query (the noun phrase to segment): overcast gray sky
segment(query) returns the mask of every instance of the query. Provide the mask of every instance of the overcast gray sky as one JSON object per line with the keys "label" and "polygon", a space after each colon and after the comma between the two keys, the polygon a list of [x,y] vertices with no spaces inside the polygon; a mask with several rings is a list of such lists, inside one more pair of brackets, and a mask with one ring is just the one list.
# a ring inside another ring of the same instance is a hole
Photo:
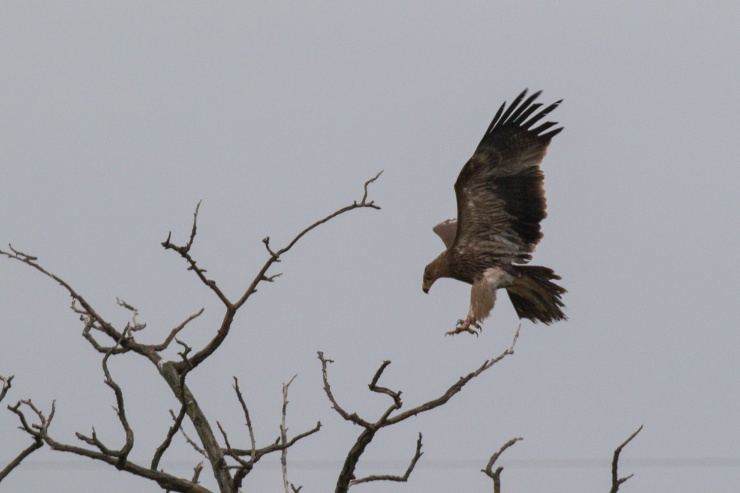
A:
{"label": "overcast gray sky", "polygon": [[[185,241],[196,202],[203,199],[194,254],[231,297],[244,289],[266,257],[260,239],[269,234],[278,246],[315,219],[362,196],[362,183],[381,169],[386,171],[370,191],[382,211],[357,211],[310,233],[278,267],[285,275],[250,299],[220,353],[188,378],[210,418],[222,422],[241,445],[248,441],[230,378],[239,376],[261,444],[273,441],[278,433],[281,384],[295,374],[288,417],[291,433],[308,429],[321,419],[323,431],[290,450],[291,479],[308,493],[332,490],[342,459],[359,431],[332,412],[322,391],[317,349],[336,361],[330,370],[336,396],[345,407],[373,420],[389,401],[367,391],[367,383],[384,358],[394,361],[383,376],[385,386],[403,390],[406,407],[437,396],[457,379],[509,345],[518,323],[509,301],[502,296],[481,337],[443,337],[467,311],[469,286],[450,280],[438,282],[428,296],[419,289],[423,268],[443,247],[430,227],[455,213],[453,182],[500,104],[526,88],[544,90],[543,101],[565,100],[553,115],[566,129],[554,139],[544,163],[549,216],[533,263],[553,267],[563,278],[570,321],[547,327],[524,322],[516,355],[476,380],[447,406],[379,433],[360,463],[358,474],[403,472],[421,430],[425,453],[408,484],[357,485],[357,491],[491,491],[490,480],[480,473],[491,453],[514,435],[526,438],[502,456],[504,491],[609,491],[611,452],[642,423],[646,427],[623,454],[622,472],[635,474],[623,492],[740,492],[740,384],[738,170],[740,120],[739,15],[736,2],[324,2],[206,3],[184,2],[21,2],[0,5],[0,242],[28,252],[83,293],[107,317],[123,325],[128,315],[114,304],[117,296],[139,307],[152,342],[201,306],[207,311],[182,337],[195,347],[209,339],[221,314],[219,304],[177,257],[159,246],[171,229],[175,240]],[[96,353],[86,344],[63,289],[20,264],[5,260],[0,265],[0,375],[17,375],[6,403],[29,397],[45,409],[58,402],[52,435],[69,442],[92,426],[113,447],[122,439]],[[155,492],[157,486],[81,458],[54,453],[44,448],[0,485],[0,491]],[[162,438],[176,402],[149,364],[127,355],[113,360],[111,370],[123,389],[136,436],[133,459],[145,462]],[[0,466],[29,443],[9,411],[0,412]],[[277,457],[263,462],[245,483],[250,491],[278,491],[281,487]],[[173,472],[188,476],[198,457],[179,440],[162,463]]]}

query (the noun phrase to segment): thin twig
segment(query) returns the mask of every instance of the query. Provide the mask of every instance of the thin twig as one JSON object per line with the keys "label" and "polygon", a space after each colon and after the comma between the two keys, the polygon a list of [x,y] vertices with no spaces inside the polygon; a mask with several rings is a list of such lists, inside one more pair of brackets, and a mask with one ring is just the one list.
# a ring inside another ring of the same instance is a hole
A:
{"label": "thin twig", "polygon": [[[283,444],[279,440],[265,447],[256,449],[255,456],[255,462],[259,461],[264,456],[270,453],[276,452],[290,447],[300,440],[318,432],[321,428],[322,425],[320,420],[313,428],[300,434],[296,435]],[[251,450],[241,449],[233,449],[236,454],[240,456],[251,456]]]}
{"label": "thin twig", "polygon": [[168,348],[171,343],[176,337],[180,331],[184,329],[191,321],[198,317],[204,312],[204,308],[201,308],[199,311],[190,316],[180,324],[174,328],[172,330],[165,340],[160,344],[151,346],[155,351],[162,351]]}
{"label": "thin twig", "polygon": [[[192,440],[186,432],[182,426],[178,429],[185,439],[187,443],[191,445],[195,451],[204,457],[208,459],[208,455],[205,450]],[[173,419],[177,419],[172,412],[170,410]]]}
{"label": "thin twig", "polygon": [[[29,455],[43,446],[43,441],[40,437],[36,436],[34,438],[34,442],[21,452],[4,468],[0,472],[0,481],[7,477],[12,470],[19,466],[22,461]],[[2,387],[0,390],[0,402],[4,399],[12,385],[13,375],[7,377],[0,376],[0,382],[2,382]]]}
{"label": "thin twig", "polygon": [[136,320],[139,314],[139,310],[134,306],[129,304],[120,298],[116,298],[117,304],[122,307],[132,312],[132,318],[131,322],[127,323],[126,329],[133,332],[142,330],[146,328],[146,323],[140,323]]}
{"label": "thin twig", "polygon": [[379,178],[383,171],[380,171],[376,176],[366,181],[364,185],[364,194],[362,199],[359,203],[355,201],[350,205],[342,208],[315,222],[307,227],[299,233],[284,247],[276,251],[271,250],[269,246],[269,236],[263,240],[270,255],[270,258],[265,263],[249,287],[242,296],[235,304],[237,308],[243,305],[246,301],[256,290],[257,284],[265,278],[265,274],[272,264],[278,261],[282,255],[286,253],[304,236],[309,232],[321,225],[342,214],[358,208],[366,208],[381,209],[372,201],[367,202],[368,190],[368,186]]}
{"label": "thin twig", "polygon": [[641,426],[625,440],[614,452],[612,463],[612,487],[609,493],[617,493],[621,484],[631,478],[634,474],[621,478],[618,477],[618,463],[620,454],[623,448],[643,429],[643,425],[639,425]]}
{"label": "thin twig", "polygon": [[332,392],[328,380],[327,367],[328,363],[333,363],[333,360],[325,358],[323,352],[320,351],[317,353],[322,365],[322,374],[325,392],[332,405],[332,408],[345,419],[366,428],[372,425],[361,418],[355,413],[350,414],[341,407],[336,400]]}
{"label": "thin twig", "polygon": [[248,408],[241,392],[238,384],[238,380],[236,376],[233,376],[234,382],[233,388],[234,388],[241,406],[244,414],[249,435],[250,439],[251,450],[250,454],[250,458],[253,463],[256,462],[256,449],[257,451],[255,436],[253,426],[250,417],[249,413]]}
{"label": "thin twig", "polygon": [[419,434],[414,455],[406,471],[402,476],[394,475],[372,475],[359,479],[351,480],[350,484],[353,485],[374,481],[384,481],[407,482],[416,464],[423,454],[422,450],[422,435],[420,432]]}
{"label": "thin twig", "polygon": [[206,269],[198,267],[197,263],[190,253],[197,231],[197,219],[201,202],[199,201],[195,209],[193,216],[193,221],[190,236],[188,242],[182,246],[177,246],[171,242],[172,231],[170,231],[166,240],[160,244],[166,249],[170,249],[176,251],[189,265],[188,270],[192,270],[196,274],[203,284],[213,291],[226,307],[230,307],[231,303],[222,291],[217,287],[216,282],[206,277]]}
{"label": "thin twig", "polygon": [[110,387],[114,392],[116,399],[117,407],[114,408],[125,433],[125,442],[123,446],[120,450],[113,450],[109,449],[98,439],[94,427],[91,438],[76,432],[77,437],[88,444],[96,446],[103,454],[117,458],[116,467],[122,469],[133,446],[134,442],[134,434],[129,424],[125,413],[123,393],[119,385],[113,379],[108,368],[107,361],[117,346],[118,347],[132,329],[127,324],[127,328],[122,332],[120,339],[114,347],[103,357],[102,366],[105,377],[104,383]]}
{"label": "thin twig", "polygon": [[150,469],[156,470],[163,455],[170,445],[174,436],[180,428],[186,414],[186,406],[182,405],[177,416],[175,416],[171,409],[170,412],[174,420],[174,424],[169,428],[166,436],[163,442],[156,450],[151,462]]}
{"label": "thin twig", "polygon": [[[342,214],[355,209],[364,208],[381,209],[372,201],[367,201],[368,186],[380,177],[381,172],[365,182],[363,199],[359,202],[355,201],[350,205],[339,209],[305,228],[300,232],[284,247],[276,251],[269,246],[269,236],[263,240],[269,254],[268,258],[254,277],[250,284],[238,300],[232,303],[217,286],[215,282],[206,278],[203,269],[198,268],[195,260],[191,255],[189,251],[195,237],[198,207],[194,216],[193,226],[190,242],[181,248],[170,242],[171,233],[162,245],[166,249],[171,249],[177,252],[189,263],[190,267],[204,284],[205,284],[219,297],[226,309],[222,322],[214,337],[190,358],[190,363],[194,369],[218,349],[229,333],[236,313],[256,291],[259,283],[274,281],[279,274],[268,276],[268,271],[274,263],[279,262],[282,255],[290,251],[301,238],[314,229],[323,224]],[[183,371],[183,364],[177,364],[177,371]]]}
{"label": "thin twig", "polygon": [[[118,458],[100,452],[58,442],[49,436],[48,429],[53,419],[55,412],[55,402],[52,402],[52,408],[48,418],[29,400],[21,400],[14,406],[8,407],[11,411],[18,415],[21,422],[21,429],[34,437],[40,438],[53,450],[71,453],[103,462],[114,466],[118,466]],[[162,488],[180,492],[193,493],[210,493],[210,491],[192,482],[163,472],[140,466],[130,461],[126,461],[122,466],[122,470],[137,476],[149,479],[158,483]],[[20,406],[26,406],[34,413],[39,420],[39,424],[29,424]]]}
{"label": "thin twig", "polygon": [[2,387],[0,390],[0,402],[4,399],[7,393],[12,386],[12,381],[14,377],[14,375],[9,375],[11,376],[7,377],[0,376],[0,382],[2,382]]}
{"label": "thin twig", "polygon": [[[9,243],[10,252],[0,250],[0,254],[12,259],[26,264],[52,279],[65,288],[72,298],[82,306],[83,310],[75,309],[76,312],[92,318],[95,323],[94,327],[107,335],[114,341],[119,341],[122,334],[118,331],[108,322],[89,304],[85,298],[78,293],[65,281],[56,275],[48,271],[36,262],[37,257],[26,254],[17,250]],[[128,338],[122,345],[124,348],[133,350],[148,357],[145,347]]]}
{"label": "thin twig", "polygon": [[239,463],[241,467],[246,468],[247,472],[252,469],[253,465],[250,461],[246,461],[240,458],[238,454],[236,454],[231,446],[228,436],[221,424],[217,420],[217,425],[221,433],[225,443],[226,447],[225,449],[229,455]]}
{"label": "thin twig", "polygon": [[376,372],[371,382],[368,387],[371,391],[379,393],[383,393],[391,396],[396,404],[397,408],[402,407],[402,403],[400,397],[402,391],[393,391],[387,388],[376,385],[379,379],[387,366],[391,364],[391,361],[385,360]]}
{"label": "thin twig", "polygon": [[496,357],[483,363],[478,369],[461,378],[446,391],[443,395],[436,399],[429,401],[414,408],[398,414],[392,417],[387,420],[387,425],[391,425],[399,422],[411,417],[438,407],[446,403],[464,387],[470,381],[495,365],[506,357],[514,354],[514,350],[519,336],[521,326],[519,326],[515,333],[511,346]]}
{"label": "thin twig", "polygon": [[331,390],[327,374],[327,366],[332,360],[325,358],[323,352],[318,352],[318,357],[321,361],[324,390],[334,409],[344,419],[364,428],[347,455],[337,481],[336,493],[343,493],[347,491],[355,478],[354,472],[358,462],[368,444],[372,441],[377,431],[384,427],[393,425],[418,414],[429,411],[445,404],[465,386],[468,382],[487,370],[506,357],[513,354],[519,336],[521,325],[515,333],[511,346],[496,357],[486,361],[476,370],[461,378],[448,388],[446,392],[439,397],[408,410],[391,416],[396,411],[402,408],[401,391],[393,391],[387,388],[378,386],[378,382],[383,372],[390,362],[384,361],[374,375],[369,387],[371,391],[388,395],[393,399],[393,403],[387,408],[377,421],[373,422],[366,421],[355,413],[349,413],[338,404]]}
{"label": "thin twig", "polygon": [[[287,431],[286,420],[288,401],[288,391],[290,386],[297,376],[296,373],[288,382],[283,384],[283,391],[282,393],[283,397],[281,413],[280,438],[280,443],[283,444],[287,443]],[[287,471],[287,457],[288,449],[284,448],[281,452],[281,458],[280,458],[283,482],[285,493],[290,493]]]}

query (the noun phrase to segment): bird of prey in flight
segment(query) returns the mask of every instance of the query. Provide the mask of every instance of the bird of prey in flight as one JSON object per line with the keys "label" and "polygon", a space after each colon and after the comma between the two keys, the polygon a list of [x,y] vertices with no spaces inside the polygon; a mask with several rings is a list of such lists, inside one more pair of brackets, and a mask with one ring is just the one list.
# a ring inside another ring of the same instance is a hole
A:
{"label": "bird of prey in flight", "polygon": [[422,287],[426,294],[437,279],[447,277],[471,284],[470,308],[465,320],[459,320],[456,327],[446,334],[471,333],[478,334],[471,326],[481,330],[480,322],[488,316],[496,301],[496,291],[502,287],[506,290],[519,317],[546,324],[565,319],[561,297],[566,290],[554,282],[561,278],[548,267],[526,265],[542,236],[539,223],[547,216],[543,173],[540,166],[552,138],[563,130],[554,122],[538,123],[559,105],[561,100],[542,108],[542,103],[535,103],[541,92],[537,92],[528,97],[525,89],[509,106],[501,105],[473,155],[463,167],[454,185],[457,202],[457,218],[445,221],[432,228],[445,244],[446,250],[425,267]]}

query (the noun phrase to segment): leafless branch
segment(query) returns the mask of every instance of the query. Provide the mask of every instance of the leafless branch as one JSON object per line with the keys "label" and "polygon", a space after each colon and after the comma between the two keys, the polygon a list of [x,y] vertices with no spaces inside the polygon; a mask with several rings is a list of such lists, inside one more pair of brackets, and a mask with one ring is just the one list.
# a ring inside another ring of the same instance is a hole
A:
{"label": "leafless branch", "polygon": [[328,363],[333,363],[333,360],[325,358],[323,352],[320,351],[317,353],[322,365],[322,373],[324,386],[324,390],[332,405],[332,408],[346,420],[350,421],[363,427],[368,428],[373,426],[368,422],[359,417],[355,412],[351,414],[345,411],[337,402],[332,392],[328,380],[327,367]]}
{"label": "leafless branch", "polygon": [[[235,460],[236,460],[245,471],[242,473],[237,473],[238,476],[243,477],[252,469],[253,465],[250,461],[246,461],[240,458],[238,454],[236,454],[231,446],[228,436],[221,424],[217,420],[217,425],[221,433],[224,440],[226,446],[225,449],[228,454]],[[241,484],[237,484],[235,488],[236,490]]]}
{"label": "leafless branch", "polygon": [[[29,400],[21,400],[14,406],[8,408],[17,415],[21,422],[21,429],[35,438],[43,440],[51,449],[75,454],[108,463],[121,469],[132,474],[155,481],[162,487],[174,491],[188,493],[211,493],[207,489],[190,481],[170,475],[162,471],[158,471],[140,466],[128,460],[120,465],[119,458],[102,452],[65,444],[56,441],[49,435],[48,430],[55,413],[55,402],[52,403],[52,408],[48,417]],[[33,411],[39,423],[30,424],[24,415],[22,405]]]}
{"label": "leafless branch", "polygon": [[398,414],[388,419],[386,424],[391,425],[423,412],[429,411],[446,403],[455,395],[470,381],[492,367],[497,363],[507,357],[514,354],[514,350],[520,333],[521,325],[516,330],[511,346],[496,357],[483,363],[478,369],[459,379],[456,383],[451,386],[443,395],[436,399],[427,402],[414,408]]}
{"label": "leafless branch", "polygon": [[623,442],[614,452],[612,463],[612,485],[610,493],[617,493],[621,484],[631,478],[635,474],[620,478],[618,476],[618,463],[620,454],[623,448],[643,429],[643,425],[642,425]]}
{"label": "leafless branch", "polygon": [[173,411],[169,410],[174,420],[174,424],[169,428],[166,436],[161,445],[157,448],[151,462],[150,468],[154,470],[158,468],[161,458],[170,445],[174,436],[182,425],[183,420],[186,414],[185,406],[182,406],[176,418]]}
{"label": "leafless branch", "polygon": [[332,361],[324,357],[322,352],[317,353],[322,365],[322,373],[324,384],[324,390],[336,412],[345,419],[364,428],[348,453],[337,481],[336,492],[343,493],[347,491],[355,478],[354,472],[358,462],[366,447],[373,439],[379,429],[393,425],[411,417],[438,407],[445,404],[455,395],[471,380],[492,367],[507,356],[514,354],[514,349],[518,339],[521,326],[519,326],[514,336],[511,346],[496,357],[486,361],[477,369],[460,379],[448,388],[446,392],[439,397],[424,403],[406,411],[391,415],[402,408],[401,391],[393,391],[387,388],[378,386],[378,382],[383,372],[391,362],[384,361],[374,375],[369,386],[371,391],[388,395],[393,399],[392,403],[375,422],[366,421],[355,413],[349,413],[338,404],[332,392],[328,381],[327,370],[327,364]]}
{"label": "leafless branch", "polygon": [[34,442],[25,449],[4,468],[0,472],[0,482],[9,475],[12,470],[19,466],[24,459],[32,453],[42,447],[43,447],[43,441],[39,438],[34,438]]}
{"label": "leafless branch", "polygon": [[194,473],[191,482],[197,485],[199,481],[199,477],[203,468],[203,461],[200,461],[194,468]]}
{"label": "leafless branch", "polygon": [[[280,261],[281,256],[290,251],[297,242],[309,232],[330,220],[344,213],[355,209],[364,208],[381,209],[374,202],[367,200],[368,186],[380,177],[381,171],[376,176],[365,182],[363,199],[359,202],[354,201],[351,205],[341,208],[308,226],[300,232],[284,247],[276,251],[271,248],[269,236],[263,240],[269,256],[241,297],[233,304],[217,286],[215,282],[206,278],[204,270],[197,267],[196,261],[189,253],[196,234],[197,215],[199,207],[196,208],[189,242],[183,246],[177,246],[171,243],[171,233],[162,245],[166,249],[170,249],[176,251],[189,263],[190,267],[200,279],[206,285],[219,297],[226,309],[223,319],[217,332],[213,339],[188,360],[194,369],[213,353],[223,342],[229,333],[235,314],[257,290],[257,286],[262,282],[269,281],[274,281],[279,274],[268,276],[267,272],[273,264]],[[184,371],[184,366],[181,361],[177,366],[176,371]]]}
{"label": "leafless branch", "polygon": [[150,346],[156,351],[162,351],[168,348],[171,343],[182,330],[193,320],[200,316],[204,312],[204,308],[201,308],[199,311],[190,316],[180,324],[174,328],[172,330],[165,340],[160,344]]}
{"label": "leafless branch", "polygon": [[237,377],[234,376],[234,383],[233,388],[234,388],[241,406],[244,414],[249,435],[250,439],[251,447],[250,458],[252,462],[256,462],[256,442],[255,438],[254,431],[247,406],[239,387]]}
{"label": "leafless branch", "polygon": [[419,432],[415,453],[406,471],[403,476],[393,475],[372,475],[359,479],[351,480],[350,485],[354,485],[367,482],[376,481],[384,481],[407,482],[417,462],[423,454],[422,450],[422,434]]}
{"label": "leafless branch", "polygon": [[367,202],[368,190],[368,186],[379,178],[382,173],[382,170],[374,177],[366,181],[364,185],[364,194],[362,199],[359,203],[355,201],[350,205],[342,208],[315,222],[300,232],[284,247],[276,251],[272,250],[269,245],[270,238],[266,237],[263,241],[270,255],[270,256],[251,284],[242,296],[235,304],[237,308],[243,305],[246,301],[256,290],[257,285],[264,279],[267,271],[274,263],[279,261],[281,256],[286,253],[304,236],[309,232],[321,225],[342,214],[358,208],[366,208],[381,209],[372,201]]}
{"label": "leafless branch", "polygon": [[[280,438],[280,443],[284,445],[288,442],[287,435],[287,431],[286,420],[288,400],[288,391],[290,386],[297,376],[295,374],[288,382],[283,384],[283,391],[282,393],[283,397],[281,413]],[[287,471],[287,455],[288,449],[284,448],[281,452],[281,466],[284,489],[285,493],[290,493]]]}
{"label": "leafless branch", "polygon": [[319,421],[313,429],[288,439],[285,423],[285,417],[287,410],[287,388],[295,377],[292,378],[288,384],[284,384],[283,391],[284,397],[280,430],[282,435],[273,443],[263,448],[257,448],[253,426],[246,403],[238,383],[238,379],[234,377],[234,389],[244,414],[250,439],[250,449],[239,449],[232,446],[225,431],[221,425],[217,423],[224,439],[226,447],[222,449],[224,454],[234,459],[238,465],[231,467],[236,469],[232,482],[234,491],[240,489],[242,480],[252,471],[254,465],[264,456],[273,452],[283,452],[300,440],[319,431],[321,426]]}
{"label": "leafless branch", "polygon": [[230,307],[231,303],[225,295],[213,280],[207,278],[205,274],[207,270],[198,267],[197,263],[190,253],[197,231],[197,219],[201,202],[199,201],[194,212],[192,228],[188,242],[182,246],[177,246],[171,242],[172,233],[170,231],[166,240],[160,244],[165,248],[176,251],[189,265],[188,270],[192,270],[196,274],[203,284],[213,291],[226,307]]}
{"label": "leafless branch", "polygon": [[[9,475],[11,471],[18,467],[23,460],[32,453],[43,446],[43,441],[38,437],[34,437],[34,442],[21,452],[4,468],[0,472],[0,482]],[[4,399],[12,385],[13,375],[8,377],[0,376],[0,382],[2,382],[2,387],[0,390],[0,402]]]}
{"label": "leafless branch", "polygon": [[369,385],[369,389],[374,392],[383,393],[389,395],[393,399],[395,403],[397,408],[402,407],[402,403],[400,397],[401,391],[394,392],[387,388],[378,386],[377,383],[382,374],[387,366],[392,362],[386,359],[376,372],[370,384]]}
{"label": "leafless branch", "polygon": [[[279,439],[274,443],[264,447],[256,449],[254,454],[255,458],[254,462],[259,461],[264,456],[270,453],[281,451],[292,446],[298,441],[311,435],[319,431],[321,427],[321,422],[318,422],[312,429],[297,435],[290,439],[285,443],[281,443]],[[245,456],[250,456],[250,460],[251,462],[252,449],[240,449],[234,448],[233,451],[238,455],[242,457]]]}
{"label": "leafless branch", "polygon": [[120,298],[116,298],[117,304],[122,307],[132,312],[132,318],[131,322],[127,323],[125,330],[132,332],[138,331],[142,330],[146,328],[146,323],[140,323],[136,320],[139,314],[139,310],[135,307],[129,304]]}
{"label": "leafless branch", "polygon": [[0,403],[4,399],[7,393],[12,386],[12,381],[15,375],[11,375],[8,377],[0,376],[0,382],[2,382],[2,387],[0,390]]}
{"label": "leafless branch", "polygon": [[504,468],[500,466],[493,472],[493,466],[501,454],[507,449],[519,441],[524,439],[521,437],[515,437],[502,446],[499,450],[492,455],[485,469],[480,470],[492,479],[494,484],[494,493],[500,493],[500,475]]}
{"label": "leafless branch", "polygon": [[[198,444],[193,441],[180,425],[179,430],[188,444],[190,444],[193,449],[201,455],[206,458],[208,458],[208,454]],[[178,419],[170,409],[170,413],[175,423]]]}
{"label": "leafless branch", "polygon": [[[161,359],[154,349],[150,346],[138,343],[132,336],[122,338],[122,331],[118,331],[97,312],[84,297],[77,292],[71,285],[58,276],[45,269],[37,262],[38,258],[21,252],[9,244],[10,252],[0,249],[0,254],[10,259],[21,262],[35,269],[60,284],[72,298],[71,309],[78,314],[85,325],[83,335],[98,352],[116,354],[133,351],[145,357],[156,364]],[[111,347],[106,347],[99,344],[91,334],[91,329],[101,332],[118,344]],[[81,308],[77,307],[78,302]]]}
{"label": "leafless branch", "polygon": [[[107,361],[113,352],[127,336],[127,335],[133,328],[128,324],[116,345],[105,355],[102,361],[102,366],[105,377],[105,382],[115,393],[117,407],[114,408],[125,433],[125,442],[120,450],[113,450],[108,448],[98,439],[94,427],[92,432],[92,436],[88,437],[80,433],[76,433],[77,437],[84,442],[95,446],[104,454],[113,457],[117,459],[116,466],[118,469],[122,469],[126,462],[129,454],[133,447],[134,441],[134,434],[129,424],[125,413],[123,393],[120,387],[113,379],[108,368]],[[136,309],[121,302],[123,306],[134,311],[136,314]],[[134,313],[134,324],[136,327],[135,317]]]}
{"label": "leafless branch", "polygon": [[[264,240],[269,256],[238,300],[232,303],[214,281],[206,277],[206,270],[201,268],[191,253],[197,233],[197,225],[200,203],[195,207],[190,235],[185,245],[173,244],[171,232],[161,246],[179,254],[198,277],[222,302],[226,309],[216,334],[203,348],[193,350],[177,338],[187,324],[202,314],[200,310],[172,329],[161,344],[142,344],[136,340],[135,333],[147,326],[138,321],[138,310],[132,305],[119,299],[118,304],[133,313],[131,319],[121,331],[110,323],[68,283],[39,264],[37,257],[21,252],[10,245],[8,251],[0,250],[0,254],[32,267],[61,285],[72,298],[72,308],[84,323],[83,336],[95,350],[104,355],[103,362],[106,383],[116,394],[116,412],[126,435],[126,440],[121,450],[113,450],[105,446],[93,428],[91,436],[78,435],[91,449],[56,442],[46,432],[54,413],[54,404],[48,419],[29,401],[17,404],[14,408],[26,432],[52,448],[103,461],[140,476],[149,478],[174,491],[200,491],[189,481],[167,475],[156,469],[178,430],[194,448],[208,458],[220,489],[226,492],[233,479],[224,460],[225,453],[238,463],[246,457],[253,463],[268,453],[286,450],[299,440],[319,431],[321,424],[289,439],[284,415],[279,441],[262,448],[257,448],[253,430],[250,431],[251,448],[247,451],[220,446],[208,420],[184,381],[185,375],[214,353],[228,335],[237,311],[257,289],[258,283],[274,281],[279,275],[267,273],[273,264],[280,261],[282,256],[292,249],[301,238],[324,223],[346,212],[361,208],[380,209],[373,201],[368,199],[369,185],[379,178],[379,174],[364,183],[362,199],[338,210],[304,228],[285,247],[275,250],[270,246],[268,238]],[[181,404],[180,409],[163,441],[154,454],[149,468],[142,468],[127,459],[133,444],[133,432],[127,420],[122,391],[113,379],[108,368],[108,357],[131,351],[141,354],[154,364]],[[182,361],[165,361],[159,353],[170,347],[174,340],[185,348],[179,353]],[[188,437],[183,428],[185,416],[189,418],[198,435],[198,443]],[[22,409],[31,409],[42,424],[28,425]],[[243,398],[237,388],[237,393],[248,421],[248,413]],[[113,341],[110,345],[103,343],[96,331]]]}
{"label": "leafless branch", "polygon": [[0,250],[0,254],[12,259],[26,264],[52,279],[65,288],[72,298],[81,304],[85,314],[93,318],[96,323],[98,328],[105,333],[115,341],[119,340],[121,335],[116,329],[94,310],[92,306],[65,281],[59,277],[43,268],[41,265],[36,262],[38,258],[21,252],[17,250],[9,243],[10,252]]}

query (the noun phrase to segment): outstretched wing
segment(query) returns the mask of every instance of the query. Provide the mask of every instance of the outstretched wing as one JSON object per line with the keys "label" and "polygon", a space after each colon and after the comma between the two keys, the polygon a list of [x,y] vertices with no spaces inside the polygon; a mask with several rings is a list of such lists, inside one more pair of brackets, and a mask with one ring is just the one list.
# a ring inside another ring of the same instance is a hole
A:
{"label": "outstretched wing", "polygon": [[546,216],[546,202],[544,188],[544,176],[539,166],[553,137],[561,131],[562,127],[552,129],[557,122],[548,122],[533,126],[556,108],[562,100],[554,103],[540,110],[541,103],[533,103],[541,93],[536,93],[525,99],[528,90],[524,90],[507,108],[505,102],[499,109],[474,154],[461,171],[455,184],[458,214],[458,224],[454,248],[467,254],[484,255],[492,260],[509,259],[520,262],[527,262],[531,257],[531,253],[541,238],[540,223]]}

